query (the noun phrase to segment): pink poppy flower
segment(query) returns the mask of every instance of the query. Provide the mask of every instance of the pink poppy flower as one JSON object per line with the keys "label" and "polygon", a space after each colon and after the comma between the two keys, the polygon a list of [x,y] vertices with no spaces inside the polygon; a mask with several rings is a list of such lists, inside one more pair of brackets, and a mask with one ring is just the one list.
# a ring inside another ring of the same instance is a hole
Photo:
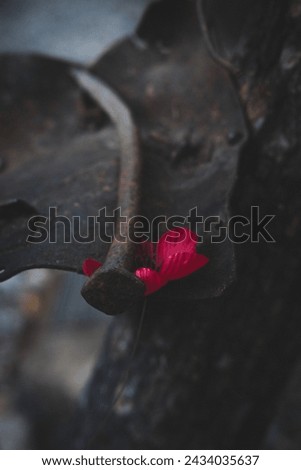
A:
{"label": "pink poppy flower", "polygon": [[[169,282],[183,278],[203,267],[208,263],[209,259],[205,256],[196,252],[197,239],[197,235],[193,232],[186,228],[178,227],[164,233],[161,237],[158,243],[144,242],[138,245],[138,252],[137,257],[143,266],[136,269],[135,274],[145,284],[145,295],[147,296],[157,291]],[[87,276],[91,276],[97,268],[102,264],[92,259],[88,259],[84,261],[82,269]]]}

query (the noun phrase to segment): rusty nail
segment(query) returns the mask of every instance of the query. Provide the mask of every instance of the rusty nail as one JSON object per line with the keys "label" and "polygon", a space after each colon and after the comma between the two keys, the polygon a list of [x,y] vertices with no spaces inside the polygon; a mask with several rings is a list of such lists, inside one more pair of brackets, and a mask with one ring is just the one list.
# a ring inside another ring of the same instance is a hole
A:
{"label": "rusty nail", "polygon": [[115,224],[115,232],[120,238],[115,237],[110,247],[104,263],[89,279],[82,288],[82,295],[90,305],[108,314],[114,315],[137,307],[142,304],[144,296],[144,285],[133,273],[135,266],[135,244],[130,240],[133,240],[133,225],[130,219],[139,213],[140,199],[140,182],[141,164],[139,134],[130,111],[124,102],[106,84],[83,69],[72,69],[72,75],[83,90],[89,94],[107,113],[116,126],[120,141],[120,168],[118,194],[118,204],[121,214],[126,217],[127,223],[122,223],[118,219]]}

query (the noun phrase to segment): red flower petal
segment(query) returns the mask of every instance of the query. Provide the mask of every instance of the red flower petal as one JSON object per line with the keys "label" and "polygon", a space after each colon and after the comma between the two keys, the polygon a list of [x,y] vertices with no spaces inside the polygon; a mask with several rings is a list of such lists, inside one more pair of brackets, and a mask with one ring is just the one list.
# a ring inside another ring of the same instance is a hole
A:
{"label": "red flower petal", "polygon": [[[147,264],[156,258],[156,270],[146,267],[142,267],[136,270],[135,275],[145,284],[145,296],[149,295],[155,292],[171,281],[183,278],[191,274],[204,266],[208,263],[209,259],[205,256],[196,252],[197,239],[197,235],[188,229],[183,227],[177,227],[172,230],[167,231],[160,239],[157,245],[151,243],[147,241],[138,245],[137,255],[141,262]],[[82,269],[85,275],[90,276],[102,265],[99,261],[90,258],[85,260],[83,264]]]}
{"label": "red flower petal", "polygon": [[140,268],[136,270],[135,275],[144,283],[146,288],[145,292],[145,296],[149,295],[155,292],[165,285],[167,281],[164,280],[157,271],[153,270],[149,268]]}
{"label": "red flower petal", "polygon": [[159,268],[165,260],[174,255],[180,252],[195,253],[196,246],[197,242],[197,236],[195,233],[184,227],[177,227],[164,233],[161,237],[158,244],[157,257],[157,267]]}
{"label": "red flower petal", "polygon": [[83,272],[85,275],[90,277],[101,265],[102,267],[102,263],[94,259],[89,258],[84,261],[82,267]]}
{"label": "red flower petal", "polygon": [[199,269],[203,267],[207,264],[209,260],[205,255],[199,254],[194,251],[193,253],[185,252],[179,252],[172,255],[167,258],[163,262],[160,272],[161,276],[168,281],[180,279],[185,277],[191,274]]}

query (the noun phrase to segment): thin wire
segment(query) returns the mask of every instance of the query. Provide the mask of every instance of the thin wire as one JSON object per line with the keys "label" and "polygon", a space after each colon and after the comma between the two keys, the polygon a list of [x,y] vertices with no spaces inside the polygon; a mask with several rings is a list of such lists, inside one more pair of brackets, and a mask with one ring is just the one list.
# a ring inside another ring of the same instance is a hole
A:
{"label": "thin wire", "polygon": [[146,313],[147,299],[145,298],[140,318],[138,325],[134,343],[129,359],[128,365],[122,375],[120,381],[122,384],[120,389],[117,394],[114,398],[112,403],[103,420],[102,419],[101,429],[98,429],[97,432],[92,435],[89,440],[90,445],[94,441],[103,429],[107,423],[113,412],[115,406],[118,401],[121,397],[124,391],[128,381],[129,375],[134,358],[138,347],[142,329]]}
{"label": "thin wire", "polygon": [[123,381],[121,388],[115,397],[111,406],[110,414],[111,412],[112,414],[113,409],[118,401],[120,399],[127,384],[132,363],[136,353],[140,338],[143,324],[145,316],[147,303],[147,299],[145,299],[144,302],[141,315],[136,334],[135,340],[132,351],[130,356],[128,365],[126,369],[123,374],[123,377],[121,378],[121,382]]}
{"label": "thin wire", "polygon": [[212,43],[209,33],[207,25],[205,19],[203,4],[203,0],[197,0],[197,11],[200,25],[204,40],[207,48],[210,54],[215,61],[220,64],[233,73],[237,72],[236,68],[234,67],[232,63],[225,59],[217,52]]}

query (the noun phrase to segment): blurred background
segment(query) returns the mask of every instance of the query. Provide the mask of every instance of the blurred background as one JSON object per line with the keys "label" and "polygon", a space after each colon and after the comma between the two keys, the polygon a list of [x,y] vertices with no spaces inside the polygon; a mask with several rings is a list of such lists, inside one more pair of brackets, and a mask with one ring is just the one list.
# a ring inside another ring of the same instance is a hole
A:
{"label": "blurred background", "polygon": [[[0,448],[8,449],[44,448],[51,445],[51,431],[62,419],[66,420],[72,413],[90,376],[103,339],[110,322],[110,318],[96,311],[84,302],[79,292],[85,278],[77,275],[45,270],[35,270],[23,273],[0,285]],[[87,64],[92,62],[114,42],[132,32],[149,1],[144,0],[0,0],[0,52],[37,52]],[[301,441],[301,362],[296,368],[282,401],[278,414],[266,437],[266,446],[272,448],[299,448]]]}
{"label": "blurred background", "polygon": [[36,52],[55,56],[65,59],[86,63],[92,62],[101,54],[115,41],[133,31],[146,6],[151,0],[50,0],[0,0],[0,52]]}

